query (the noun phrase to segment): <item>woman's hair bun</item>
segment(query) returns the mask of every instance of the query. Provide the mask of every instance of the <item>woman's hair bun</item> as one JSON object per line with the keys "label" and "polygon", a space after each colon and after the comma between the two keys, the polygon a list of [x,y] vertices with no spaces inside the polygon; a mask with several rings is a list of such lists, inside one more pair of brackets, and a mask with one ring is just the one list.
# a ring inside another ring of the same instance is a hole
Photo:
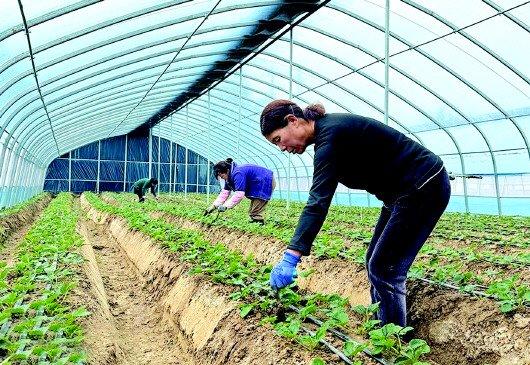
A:
{"label": "woman's hair bun", "polygon": [[309,105],[305,108],[303,112],[305,119],[312,120],[317,120],[321,118],[325,115],[325,109],[322,103],[314,103]]}
{"label": "woman's hair bun", "polygon": [[231,158],[227,158],[226,161],[227,163],[231,164],[233,161],[233,159]]}

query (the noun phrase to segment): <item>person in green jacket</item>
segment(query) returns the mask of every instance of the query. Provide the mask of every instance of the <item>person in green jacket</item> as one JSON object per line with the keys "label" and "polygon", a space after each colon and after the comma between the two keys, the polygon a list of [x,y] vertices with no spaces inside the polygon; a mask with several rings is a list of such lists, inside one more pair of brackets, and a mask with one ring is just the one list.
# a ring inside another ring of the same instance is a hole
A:
{"label": "person in green jacket", "polygon": [[147,189],[151,188],[151,192],[155,198],[157,198],[156,194],[156,190],[155,190],[158,183],[158,180],[155,178],[144,178],[135,182],[132,187],[134,193],[138,196],[139,200],[139,202],[144,202],[145,200],[145,195],[147,191]]}

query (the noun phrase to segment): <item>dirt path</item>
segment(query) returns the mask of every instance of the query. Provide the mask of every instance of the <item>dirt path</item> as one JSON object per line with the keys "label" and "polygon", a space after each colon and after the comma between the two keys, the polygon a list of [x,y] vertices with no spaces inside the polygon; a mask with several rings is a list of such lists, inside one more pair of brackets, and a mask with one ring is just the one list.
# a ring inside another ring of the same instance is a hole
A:
{"label": "dirt path", "polygon": [[21,225],[11,232],[6,239],[0,246],[0,261],[5,261],[9,267],[15,264],[18,251],[18,247],[27,233],[30,229],[35,221],[39,219],[42,213],[42,207],[38,206],[39,212],[32,213],[28,212],[25,212],[15,219]]}
{"label": "dirt path", "polygon": [[34,220],[30,220],[29,222],[25,223],[22,227],[14,232],[9,236],[4,244],[0,249],[0,261],[5,261],[7,264],[7,266],[13,266],[15,262],[18,250],[18,246],[31,227]]}
{"label": "dirt path", "polygon": [[[81,220],[79,230],[87,245],[92,246],[97,268],[90,268],[92,286],[99,299],[100,306],[98,318],[91,318],[92,323],[87,330],[86,347],[89,354],[89,363],[96,364],[193,364],[190,358],[180,346],[174,333],[171,324],[163,320],[161,311],[144,288],[142,279],[139,275],[136,268],[126,257],[113,238],[106,233],[103,227],[99,226],[88,220]],[[99,356],[102,350],[106,350],[108,356]],[[101,283],[97,283],[99,280],[96,273],[99,269]],[[86,258],[86,247],[84,253]],[[91,359],[90,354],[94,355]]]}

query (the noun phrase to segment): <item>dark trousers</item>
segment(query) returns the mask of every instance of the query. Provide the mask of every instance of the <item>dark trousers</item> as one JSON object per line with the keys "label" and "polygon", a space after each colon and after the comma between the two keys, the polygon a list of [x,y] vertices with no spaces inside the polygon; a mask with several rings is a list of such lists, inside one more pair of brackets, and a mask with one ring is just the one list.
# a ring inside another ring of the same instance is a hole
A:
{"label": "dark trousers", "polygon": [[145,199],[142,195],[142,190],[138,188],[134,188],[134,195],[135,193],[138,197],[139,198],[139,202],[144,202]]}
{"label": "dark trousers", "polygon": [[367,251],[366,262],[371,293],[372,303],[380,302],[380,308],[377,317],[383,324],[392,323],[402,326],[406,326],[406,281],[407,273],[416,256],[436,224],[448,204],[450,193],[450,187],[448,175],[445,168],[419,189],[396,200],[392,205],[383,207],[378,221],[375,228],[373,237]]}

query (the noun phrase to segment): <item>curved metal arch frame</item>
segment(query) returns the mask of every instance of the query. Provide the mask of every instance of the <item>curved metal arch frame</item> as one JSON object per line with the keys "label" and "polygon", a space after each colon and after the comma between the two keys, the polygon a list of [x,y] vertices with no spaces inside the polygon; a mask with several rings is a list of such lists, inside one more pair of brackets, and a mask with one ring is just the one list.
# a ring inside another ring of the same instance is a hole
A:
{"label": "curved metal arch frame", "polygon": [[[214,96],[214,97],[224,103],[231,103],[230,101],[225,99]],[[199,134],[201,134],[205,131],[202,131],[196,134],[192,135],[190,135],[187,131],[186,133],[187,137],[193,137]],[[250,137],[254,137],[256,136],[252,134],[246,129],[245,128],[245,133],[248,133]],[[232,119],[236,119],[229,116],[226,117],[232,120]],[[243,119],[250,119],[249,117],[245,117]],[[227,125],[231,124],[231,122],[229,122],[225,125]],[[269,153],[269,151],[265,151],[268,153]],[[199,107],[201,107],[200,104]],[[281,160],[280,161],[281,163]]]}
{"label": "curved metal arch frame", "polygon": [[[42,125],[41,128],[37,129],[33,129],[28,132],[24,137],[24,143],[30,146],[34,144],[39,145],[41,145],[46,142],[46,136],[39,133],[34,132],[38,132],[43,129]],[[43,117],[42,115],[33,120],[35,121],[39,120],[38,119]],[[39,139],[43,140],[42,144],[38,142]],[[99,126],[100,122],[98,125],[92,125],[93,127],[95,126]],[[104,114],[104,112],[100,112],[99,114]],[[28,138],[32,138],[33,136],[33,141]],[[68,133],[68,131],[67,131],[62,133]],[[25,126],[24,131],[27,129]],[[39,151],[40,154],[43,151]],[[39,123],[36,124],[39,125]]]}
{"label": "curved metal arch frame", "polygon": [[[228,145],[231,140],[225,136],[221,135],[216,137],[223,141],[222,145],[222,150],[226,152],[224,156],[220,156],[219,159],[224,159],[225,156],[232,154],[233,150],[229,148],[223,147]],[[197,138],[196,135],[192,136],[188,135],[184,135],[183,140],[196,140],[198,144],[192,143],[188,145],[195,147],[196,146],[200,147],[204,146],[204,138]],[[263,158],[263,156],[271,156],[266,153],[256,155],[267,167],[268,165]],[[277,170],[278,169],[276,163],[269,157],[269,158]],[[194,117],[192,112],[191,118],[197,121],[200,121],[200,119]],[[253,156],[247,153],[246,156],[247,158],[251,158]],[[204,115],[201,109],[198,115]],[[213,156],[209,156],[208,159],[211,160]],[[179,144],[185,146],[184,142]],[[202,124],[207,122],[201,121]],[[188,119],[190,116],[188,112]],[[175,131],[172,132],[175,134]],[[178,136],[175,137],[178,139]],[[281,163],[281,160],[278,161]]]}
{"label": "curved metal arch frame", "polygon": [[[69,97],[83,91],[77,91],[70,93],[65,96],[59,97],[55,99],[48,103],[48,105],[64,99],[64,97]],[[122,77],[123,77],[136,72],[127,72],[127,73],[105,80],[105,82],[96,85],[100,85],[104,83],[111,82]],[[20,110],[24,109],[24,106],[22,106],[14,113],[13,113],[8,122],[8,125],[18,113],[20,113]],[[28,114],[20,119],[25,120],[31,116],[31,115],[40,109],[36,108]],[[73,85],[79,80],[75,80],[68,83],[67,87]],[[200,64],[191,68],[203,67],[207,64]],[[151,67],[147,66],[144,68],[142,68],[140,72],[150,69]],[[56,89],[49,93],[50,94],[56,91],[61,90],[61,87],[56,88]],[[15,130],[21,123],[20,121],[15,127]],[[140,78],[133,80],[135,82],[142,79]],[[182,70],[176,70],[173,72],[178,72]],[[127,83],[125,83],[120,86],[127,85]],[[111,88],[107,89],[111,91]],[[98,98],[94,99],[98,101]],[[35,102],[38,98],[34,100]],[[80,80],[84,81],[85,79]],[[9,126],[7,125],[6,128]]]}
{"label": "curved metal arch frame", "polygon": [[[21,118],[19,121],[19,122],[15,128],[15,130],[21,125],[22,125],[21,119],[22,120],[26,120],[26,118],[27,118],[32,114],[39,111],[39,109],[37,108],[35,109],[31,112],[30,113],[30,114],[25,116],[25,118]],[[10,120],[11,120],[15,117],[13,115]],[[146,67],[147,70],[150,67]],[[72,82],[72,84],[74,83],[76,82]],[[13,131],[12,133],[14,133]]]}
{"label": "curved metal arch frame", "polygon": [[[517,76],[527,84],[530,85],[530,79],[523,74],[501,57],[486,46],[464,31],[459,30],[457,26],[451,23],[447,20],[430,11],[424,7],[409,0],[403,0],[403,2],[434,18],[445,25],[457,32],[491,56]],[[524,141],[529,157],[530,157],[530,147],[528,140],[520,127],[516,121],[511,119],[505,118],[510,121],[518,131]],[[507,117],[508,117],[507,113],[501,112]],[[525,94],[525,96],[529,96]]]}
{"label": "curved metal arch frame", "polygon": [[[47,62],[37,70],[40,71],[68,59],[117,42],[139,35],[187,21],[203,18],[209,12],[204,12],[204,14],[195,14],[150,26],[109,39],[63,56],[57,59]],[[143,16],[151,12],[162,10],[169,7],[180,5],[191,0],[187,0],[175,4],[163,6],[157,6],[149,8],[144,11],[138,12],[133,16],[125,16],[96,25],[49,42],[36,48],[34,55],[38,53],[80,37],[120,23],[120,22],[130,20],[136,17]],[[232,6],[216,10],[211,14],[220,14],[237,9],[248,9],[258,7],[267,7],[281,4],[276,1],[271,1],[267,3],[251,3],[240,6]],[[198,31],[197,34],[203,34],[212,31],[227,29],[232,29],[246,25],[247,26],[257,25],[259,20],[256,22],[240,23],[227,27],[220,26]],[[14,57],[0,67],[0,73],[23,59],[30,57],[29,52],[25,52]],[[183,34],[180,38],[170,37],[166,41],[170,41],[188,38],[189,34]],[[161,44],[157,42],[151,42],[151,47]],[[141,46],[141,49],[150,48]]]}
{"label": "curved metal arch frame", "polygon": [[[441,130],[447,134],[452,141],[460,156],[461,169],[463,174],[465,174],[465,164],[459,144],[452,134],[432,117],[401,95],[396,92],[389,90],[391,93],[428,119]],[[363,98],[361,98],[355,93],[337,84],[332,80],[309,69],[300,65],[295,66],[322,79],[367,104],[384,115],[384,111],[374,105]],[[403,72],[396,67],[390,65],[390,67],[400,73],[411,81],[430,93],[443,103],[447,105],[464,118],[467,119],[457,108],[449,104],[442,98],[427,87],[409,75]],[[299,42],[295,42],[296,45],[321,55],[327,57],[344,66],[351,69],[349,65],[334,57]],[[353,44],[336,37],[333,38],[355,48],[377,59],[377,57],[362,47]],[[393,118],[390,118],[397,124],[424,144],[421,139],[417,134],[422,132],[412,132],[404,125]],[[360,68],[352,71],[366,78],[377,85],[382,86],[380,82],[362,72]],[[326,36],[332,36],[327,32],[323,33],[311,27],[309,28],[301,24],[298,26],[318,32]],[[464,195],[466,211],[468,213],[469,207],[466,192]],[[463,180],[464,191],[467,192],[467,182]],[[306,89],[316,93],[315,88],[306,87]],[[297,95],[298,98],[304,92]],[[276,57],[269,54],[270,57]]]}
{"label": "curved metal arch frame", "polygon": [[[472,90],[505,116],[507,120],[513,121],[505,111],[492,100],[458,74],[432,57],[420,48],[422,44],[414,46],[407,41],[391,32],[390,31],[390,36],[406,45],[409,49],[397,52],[390,56],[394,56],[401,53],[412,50],[416,51],[429,60],[445,71]],[[495,177],[495,185],[498,209],[499,214],[502,214],[499,189],[498,176],[495,156],[491,148],[491,144],[483,132],[474,125],[472,125],[482,137],[488,148],[492,163]],[[336,6],[326,5],[328,7],[360,21],[370,26],[379,31],[383,31],[382,27],[364,18],[352,13],[345,9]],[[341,76],[343,77],[348,76],[347,75]]]}
{"label": "curved metal arch frame", "polygon": [[[487,143],[489,150],[490,148],[490,153],[492,152],[491,148],[488,142],[485,137],[481,132],[480,130],[479,132],[483,137],[486,142],[486,145]],[[517,129],[519,129],[516,123],[515,125]],[[459,153],[460,156],[463,154]],[[515,123],[515,121],[511,121],[514,123]],[[524,138],[524,134],[521,135],[523,135],[523,139]],[[526,143],[526,139],[523,140],[525,140]],[[527,145],[528,146],[528,142]],[[528,151],[528,147],[527,148]],[[530,154],[530,151],[529,152]]]}
{"label": "curved metal arch frame", "polygon": [[[86,47],[41,64],[37,71],[41,71],[67,60],[90,52],[109,45],[140,35],[154,31],[186,21],[200,19],[200,16],[189,16],[183,18],[175,19],[171,21],[160,23],[115,37]],[[127,50],[126,52],[119,52],[109,56],[111,60],[117,58],[133,53],[164,44],[181,40],[186,40],[190,34],[180,34],[178,35],[156,40]],[[248,22],[246,23],[239,23],[233,24],[229,27],[217,26],[197,31],[197,35],[206,34],[214,31],[232,29],[255,26],[259,22]],[[4,72],[10,67],[23,60],[30,57],[29,52],[24,52],[12,58],[1,66],[0,73]],[[47,50],[63,43],[50,42],[35,49],[34,55]],[[232,37],[237,40],[241,38]],[[73,40],[78,37],[72,37]],[[185,48],[183,49],[188,49],[193,47]],[[211,43],[215,43],[213,40]]]}
{"label": "curved metal arch frame", "polygon": [[[94,83],[88,86],[88,88],[92,88],[108,83],[112,82],[131,75],[137,73],[137,71],[129,71],[107,79],[103,81],[98,83]],[[0,117],[1,117],[17,102],[24,97],[30,94],[34,90],[30,90],[23,93],[20,93],[9,102],[6,107],[0,109]],[[78,82],[85,81],[89,78],[82,78],[81,80],[77,80],[71,81],[64,85],[59,86],[51,90],[46,94],[47,96],[52,94],[63,89],[64,87],[68,87],[76,84]],[[207,67],[210,63],[206,63],[200,64],[187,68],[188,69],[203,67]],[[64,95],[47,103],[49,105],[54,103],[64,98]],[[134,79],[130,82],[136,82],[150,77],[154,77],[157,75],[153,75],[148,77]],[[146,70],[152,69],[152,66],[141,68],[139,72],[143,72]],[[75,91],[77,92],[72,92],[66,95],[67,98],[78,93],[82,91]],[[171,73],[182,71],[184,69],[179,69],[177,70],[171,71]],[[123,84],[119,84],[118,86],[122,86],[128,84],[128,82],[124,82]],[[23,106],[17,109],[17,114],[19,110],[24,108]],[[39,98],[34,98],[30,102],[37,100]]]}
{"label": "curved metal arch frame", "polygon": [[[70,84],[74,84],[78,82],[86,80],[86,79],[90,77],[86,77],[79,80],[75,80],[70,82]],[[152,68],[152,64],[151,66],[147,67],[141,69],[141,71],[137,71],[137,72],[141,72],[145,70],[150,69]],[[200,46],[203,44],[197,44],[199,45],[194,45],[193,47],[189,47],[191,48],[195,47],[196,46]],[[97,76],[100,74],[96,74],[94,75],[88,75],[91,76]],[[173,72],[180,71],[180,68],[179,70],[171,71]],[[222,53],[218,53],[216,54],[220,54]],[[13,118],[12,116],[11,120]],[[100,85],[99,83],[98,86]],[[162,63],[161,65],[163,65]],[[25,119],[24,117],[23,119]]]}
{"label": "curved metal arch frame", "polygon": [[[72,148],[72,149],[76,147],[70,146],[69,145],[68,149]],[[75,146],[79,146],[80,145],[79,143],[76,143]],[[151,108],[156,108],[156,105],[153,107]],[[103,125],[107,124],[106,123],[107,122],[103,122],[106,124],[101,124]],[[103,114],[105,113],[103,112],[102,112]],[[147,111],[146,113],[148,113]],[[81,142],[81,146],[82,144]]]}
{"label": "curved metal arch frame", "polygon": [[[193,111],[195,110],[191,109],[192,113],[190,113],[194,120],[199,121],[203,124],[206,124],[197,116],[204,114],[203,110],[206,107],[196,104],[193,105],[201,109],[197,111],[197,115],[195,117]],[[195,138],[204,142],[204,140],[197,137],[201,135],[208,132],[207,130],[203,130],[199,132],[191,135],[187,134],[186,138]],[[222,138],[225,141],[222,146],[230,145],[234,141],[223,135],[219,135],[218,138]],[[271,151],[266,150],[262,144],[258,144],[257,147],[263,151],[263,156],[269,156]],[[251,137],[256,137],[249,132],[246,128],[243,132]],[[229,115],[225,117],[229,119],[232,119]],[[249,154],[245,154],[245,156],[250,156]],[[249,147],[248,149],[250,152],[251,150]],[[281,160],[278,161],[281,162]]]}
{"label": "curved metal arch frame", "polygon": [[[214,27],[214,30],[231,29],[242,26],[246,27],[258,24],[258,22],[250,22],[246,23],[242,23],[237,25],[233,25],[229,27]],[[261,7],[275,5],[279,4],[276,2],[270,2],[268,3],[250,4],[247,6],[248,8],[255,7]],[[203,42],[184,49],[189,49],[207,44],[214,43],[214,42]],[[234,7],[229,8],[219,9],[216,13],[222,13],[236,8]],[[138,51],[138,47],[133,49],[126,53],[127,54],[133,53]],[[140,49],[144,49],[149,47],[153,45],[153,44],[158,42],[153,42],[145,47],[139,47]],[[99,44],[93,47],[89,47],[88,46],[89,50],[94,49],[103,45]],[[59,61],[55,60],[57,62],[47,62],[51,65],[62,61],[65,59],[60,59]],[[209,32],[212,29],[207,29],[198,33],[200,34]],[[192,19],[199,19],[201,16],[193,16],[189,17]],[[86,52],[86,48],[82,52],[78,52],[76,55]],[[53,80],[42,86],[45,86],[55,81]],[[233,38],[227,41],[232,41],[236,40],[236,38]],[[59,75],[60,79],[66,75]],[[69,54],[67,58],[74,57]],[[156,29],[160,28],[157,24],[157,27],[152,28]],[[153,57],[150,54],[147,59]],[[107,42],[107,44],[111,44],[113,42]],[[70,74],[74,74],[78,72],[76,72]],[[100,29],[102,28],[98,28],[98,30]],[[41,68],[44,69],[45,67]],[[114,41],[116,40],[111,40]],[[216,53],[219,54],[221,53]],[[193,58],[195,57],[190,57]]]}
{"label": "curved metal arch frame", "polygon": [[[61,8],[57,10],[44,14],[34,19],[27,21],[30,28],[45,22],[70,13],[80,9],[97,3],[104,0],[83,0],[75,4]],[[186,0],[180,1],[176,4],[173,0],[172,5],[167,5],[168,3],[156,6],[133,13],[135,17],[139,15],[144,15],[149,13],[149,12],[161,10],[165,8],[181,4],[186,2],[190,2],[192,0]],[[21,25],[20,25],[0,33],[0,42],[12,35],[24,30]],[[115,18],[114,20],[118,19],[117,24],[118,23],[129,19],[119,19],[127,17],[125,16],[119,18]],[[90,33],[89,27],[86,34]],[[156,7],[158,9],[148,11]],[[108,22],[100,23],[101,25]]]}
{"label": "curved metal arch frame", "polygon": [[[26,117],[19,119],[21,120],[25,120],[34,113],[39,111],[40,110],[39,108],[35,108],[30,114],[25,116]],[[153,67],[146,66],[146,67],[141,69],[142,71],[145,70],[152,68]],[[76,84],[74,83],[79,82],[79,80],[75,80],[70,82],[72,83],[70,84]],[[8,122],[9,122],[13,119],[15,115],[13,115]],[[173,71],[173,72],[177,72],[182,70],[181,69]],[[20,122],[15,129],[23,123]],[[83,81],[85,79],[84,77]],[[196,67],[198,66],[193,66]],[[96,74],[95,76],[97,76]],[[60,89],[59,87],[58,89]]]}
{"label": "curved metal arch frame", "polygon": [[[204,130],[192,135],[195,136],[199,135],[205,132]],[[250,121],[250,116],[242,119],[249,119]],[[251,134],[250,136],[252,137],[256,137],[256,136]],[[255,90],[255,92],[260,93],[262,92]],[[302,164],[305,168],[305,165],[302,160]],[[299,157],[298,155],[297,157],[301,159],[300,155]],[[227,82],[226,80],[223,82]],[[265,94],[261,93],[264,95],[267,95]],[[232,123],[229,123],[226,125],[230,124]],[[222,84],[221,82],[220,86]],[[266,152],[269,153],[269,151]],[[234,120],[235,122],[235,117]],[[246,89],[248,89],[247,87]],[[281,90],[280,88],[279,90]]]}
{"label": "curved metal arch frame", "polygon": [[[382,114],[384,114],[383,110],[364,98],[340,85],[332,84],[359,100],[368,105],[375,110]],[[421,142],[421,138],[417,136],[404,125],[400,122],[393,118],[390,119],[395,123],[412,135]],[[292,64],[299,68],[312,73],[322,79],[327,80],[327,77],[321,75],[302,66],[297,64]],[[329,100],[328,96],[322,93],[317,91],[313,88],[311,91]],[[271,84],[258,79],[250,78],[256,81],[262,83],[268,86],[275,87],[275,86]],[[277,59],[283,61],[283,59],[274,54],[266,53],[262,53],[264,54]],[[333,101],[342,108],[351,112],[353,112],[342,104],[338,102]],[[255,67],[264,70],[262,67],[255,65],[249,64],[249,66]],[[296,97],[301,98],[300,96],[306,92],[292,96]],[[308,87],[299,82],[296,82],[297,84],[302,86],[308,88]],[[285,76],[277,73],[273,73],[279,76]],[[254,89],[249,89],[255,92],[259,92]],[[267,71],[272,73],[272,71]]]}

